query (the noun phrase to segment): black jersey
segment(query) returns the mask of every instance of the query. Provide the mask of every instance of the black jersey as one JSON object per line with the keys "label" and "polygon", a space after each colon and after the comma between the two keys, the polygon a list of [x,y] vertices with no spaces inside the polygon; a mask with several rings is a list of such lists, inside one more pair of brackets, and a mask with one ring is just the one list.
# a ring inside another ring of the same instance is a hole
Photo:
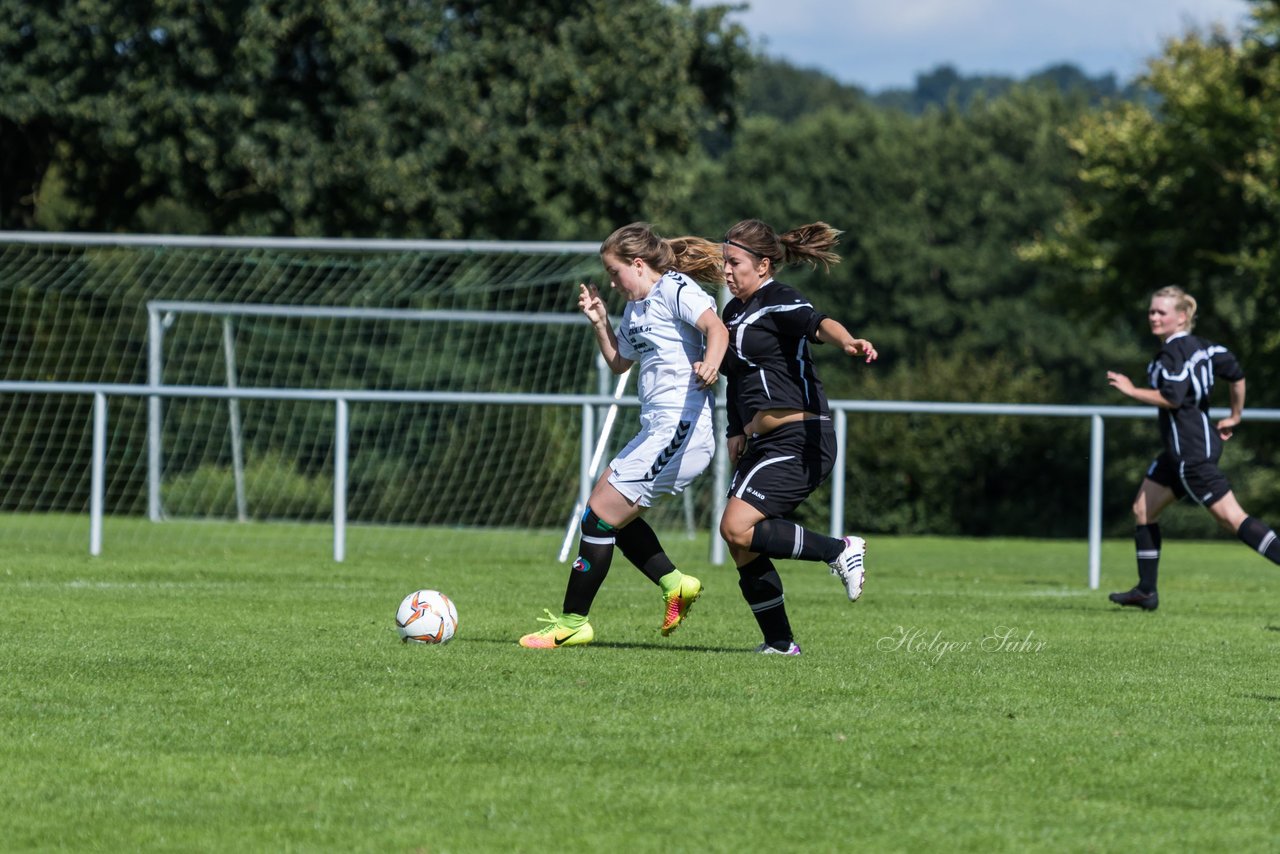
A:
{"label": "black jersey", "polygon": [[1210,393],[1217,376],[1231,383],[1244,378],[1244,374],[1235,357],[1225,348],[1188,333],[1179,333],[1167,339],[1148,367],[1150,386],[1158,391],[1175,409],[1159,408],[1160,431],[1167,452],[1179,461],[1192,463],[1218,459],[1221,453],[1221,440],[1208,415]]}
{"label": "black jersey", "polygon": [[816,330],[826,315],[817,312],[806,298],[788,285],[770,279],[745,301],[735,298],[726,303],[722,316],[729,333],[729,344],[722,368],[728,383],[728,436],[741,435],[745,426],[758,411],[770,409],[796,409],[829,416],[829,408],[821,383],[816,374],[809,349],[810,342],[817,343]]}

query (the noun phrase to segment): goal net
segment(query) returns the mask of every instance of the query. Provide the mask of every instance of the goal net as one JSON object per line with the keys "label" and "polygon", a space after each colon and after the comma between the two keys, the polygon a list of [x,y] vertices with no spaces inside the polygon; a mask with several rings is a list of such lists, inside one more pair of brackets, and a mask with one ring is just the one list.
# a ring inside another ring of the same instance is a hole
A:
{"label": "goal net", "polygon": [[[612,378],[603,378],[593,337],[576,309],[577,282],[601,279],[596,244],[543,244],[100,237],[0,235],[0,380],[10,383],[157,384],[192,388],[482,393],[532,396],[609,393]],[[328,522],[334,518],[335,408],[331,400],[132,395],[110,394],[104,504],[109,526],[127,521],[131,543],[178,520],[208,520],[184,541],[204,544],[221,529],[234,539],[244,530],[234,522]],[[579,494],[584,420],[581,404],[364,401],[349,406],[346,521],[355,524],[485,526],[561,530]],[[89,505],[92,395],[25,388],[0,392],[0,512],[39,531],[41,517],[85,513]],[[634,409],[623,408],[621,420],[634,419]],[[674,501],[670,519],[684,515]],[[630,436],[615,430],[615,445]]]}

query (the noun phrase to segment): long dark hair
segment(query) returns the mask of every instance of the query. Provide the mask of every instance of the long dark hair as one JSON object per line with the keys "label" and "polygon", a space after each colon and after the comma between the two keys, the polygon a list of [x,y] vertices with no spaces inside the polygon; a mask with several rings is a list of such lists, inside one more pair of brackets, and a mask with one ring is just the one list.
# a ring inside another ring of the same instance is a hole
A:
{"label": "long dark hair", "polygon": [[817,222],[792,229],[780,235],[769,225],[757,219],[748,219],[735,224],[725,235],[724,242],[742,248],[758,258],[770,260],[775,270],[789,264],[806,263],[813,267],[820,264],[828,271],[831,264],[839,263],[841,256],[832,250],[838,243],[841,232],[824,222]]}

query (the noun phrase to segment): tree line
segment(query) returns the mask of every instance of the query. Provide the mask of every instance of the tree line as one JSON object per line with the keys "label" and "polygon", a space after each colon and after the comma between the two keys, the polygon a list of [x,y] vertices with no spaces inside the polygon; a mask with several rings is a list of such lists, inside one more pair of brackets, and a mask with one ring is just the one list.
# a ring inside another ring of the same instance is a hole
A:
{"label": "tree line", "polygon": [[[14,0],[0,2],[0,228],[268,235],[596,240],[623,222],[646,218],[666,232],[716,236],[738,219],[757,216],[781,228],[821,219],[841,228],[843,262],[826,275],[803,270],[788,274],[817,304],[878,344],[883,360],[869,371],[830,359],[824,373],[831,397],[1122,404],[1104,383],[1108,367],[1138,375],[1155,347],[1143,324],[1146,296],[1159,285],[1182,283],[1204,306],[1198,331],[1231,347],[1247,366],[1252,406],[1276,406],[1277,233],[1280,229],[1280,1],[1254,0],[1245,32],[1190,32],[1169,41],[1132,85],[1057,65],[1024,80],[964,77],[944,65],[921,75],[914,90],[872,94],[760,55],[729,8],[663,0],[387,3],[382,0],[208,4],[182,0],[93,0],[58,10]],[[1084,527],[1087,427],[1035,420],[860,416],[851,431],[849,518],[862,529],[901,532],[1078,534]],[[1261,424],[1232,443],[1227,462],[1244,504],[1280,516],[1275,468],[1280,433]],[[1108,430],[1107,517],[1121,531],[1134,481],[1156,447],[1153,424],[1142,422]]]}

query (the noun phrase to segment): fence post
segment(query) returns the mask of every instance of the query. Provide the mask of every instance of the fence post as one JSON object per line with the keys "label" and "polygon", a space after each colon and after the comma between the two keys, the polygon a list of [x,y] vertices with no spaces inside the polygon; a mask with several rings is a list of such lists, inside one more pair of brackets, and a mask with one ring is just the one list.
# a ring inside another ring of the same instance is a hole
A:
{"label": "fence post", "polygon": [[333,553],[335,562],[343,562],[345,557],[345,535],[347,508],[348,432],[348,402],[340,397],[336,402],[334,496],[334,540]]}
{"label": "fence post", "polygon": [[95,392],[93,396],[92,429],[91,488],[90,501],[90,556],[97,556],[101,554],[105,490],[105,465],[106,443],[107,403],[105,395],[101,392]]}
{"label": "fence post", "polygon": [[1104,423],[1101,414],[1095,413],[1091,417],[1090,487],[1089,496],[1089,574],[1088,581],[1090,589],[1095,590],[1100,587],[1100,563],[1102,498],[1103,450]]}
{"label": "fence post", "polygon": [[[162,469],[162,401],[158,395],[150,395],[148,401],[148,514],[150,521],[160,522],[163,514],[161,493]],[[148,384],[154,387],[161,385],[163,372],[162,359],[163,324],[160,311],[148,303]]]}
{"label": "fence post", "polygon": [[844,536],[845,477],[847,420],[847,412],[838,408],[833,410],[835,436],[836,434],[836,457],[833,471],[830,522],[830,537],[839,538]]}
{"label": "fence post", "polygon": [[[245,484],[244,457],[242,443],[242,424],[238,398],[227,398],[228,409],[233,473],[237,518],[238,522],[246,522],[248,518]],[[227,388],[232,389],[237,386],[237,374],[234,327],[231,315],[223,316],[223,334],[224,356]]]}
{"label": "fence post", "polygon": [[719,524],[726,506],[730,472],[726,438],[727,426],[727,414],[725,393],[726,379],[719,379],[716,403],[713,413],[714,432],[716,437],[715,451],[712,463],[713,471],[713,497],[709,530],[710,534],[709,561],[712,565],[721,566],[726,562],[726,545],[719,532]]}

